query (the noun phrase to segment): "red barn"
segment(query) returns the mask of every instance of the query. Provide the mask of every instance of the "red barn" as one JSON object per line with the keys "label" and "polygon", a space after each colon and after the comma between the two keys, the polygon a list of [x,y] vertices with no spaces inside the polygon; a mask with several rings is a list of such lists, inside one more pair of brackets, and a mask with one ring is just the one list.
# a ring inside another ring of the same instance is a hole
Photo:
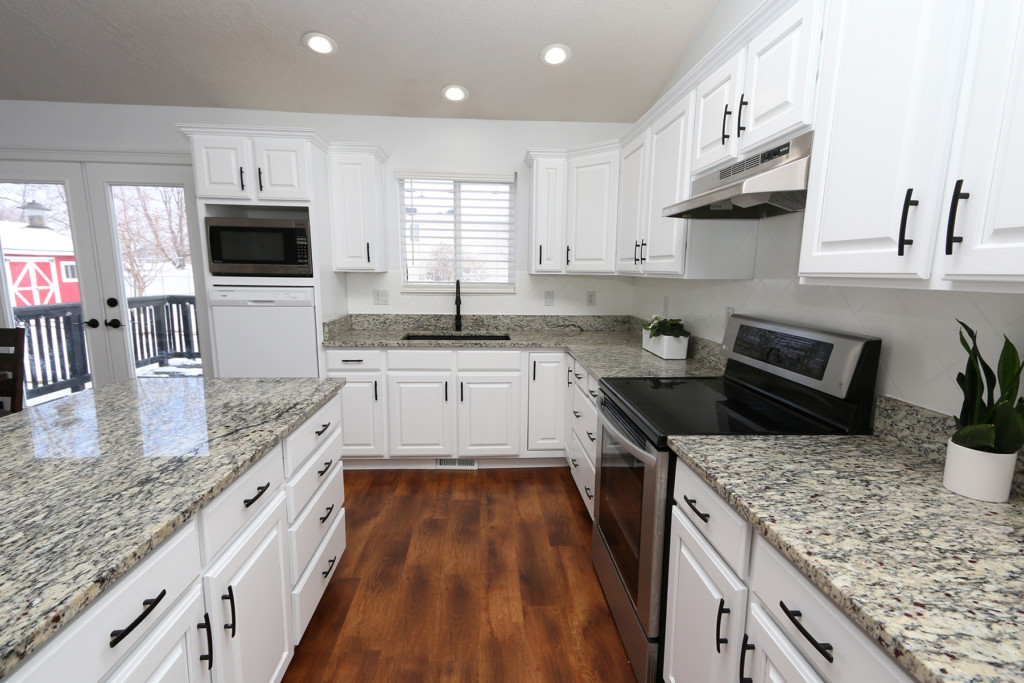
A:
{"label": "red barn", "polygon": [[0,252],[3,256],[5,274],[13,307],[76,302],[80,301],[77,268],[72,240],[70,236],[59,233],[49,227],[29,226],[22,222],[0,221]]}

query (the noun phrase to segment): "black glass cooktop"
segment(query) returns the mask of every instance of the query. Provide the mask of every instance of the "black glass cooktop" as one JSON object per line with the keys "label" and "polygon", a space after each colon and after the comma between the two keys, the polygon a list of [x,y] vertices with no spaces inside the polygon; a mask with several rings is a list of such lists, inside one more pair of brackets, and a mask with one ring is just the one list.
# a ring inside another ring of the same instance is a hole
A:
{"label": "black glass cooktop", "polygon": [[603,378],[600,383],[606,399],[614,403],[657,448],[665,448],[668,435],[774,434],[825,434],[837,432],[835,428],[809,415],[763,396],[725,377],[706,378]]}

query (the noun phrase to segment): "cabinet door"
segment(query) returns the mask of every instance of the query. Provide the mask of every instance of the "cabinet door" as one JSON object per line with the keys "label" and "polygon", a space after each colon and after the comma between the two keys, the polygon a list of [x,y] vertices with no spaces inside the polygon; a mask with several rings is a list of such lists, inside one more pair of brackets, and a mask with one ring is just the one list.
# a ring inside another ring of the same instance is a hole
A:
{"label": "cabinet door", "polygon": [[528,450],[561,450],[565,448],[565,396],[568,383],[572,378],[568,373],[565,353],[530,353],[529,358],[531,375],[529,380],[527,444]]}
{"label": "cabinet door", "polygon": [[458,398],[451,373],[388,373],[388,397],[389,453],[393,456],[421,456],[450,457],[453,453],[453,417],[452,400]]}
{"label": "cabinet door", "polygon": [[[884,0],[847,0],[829,4],[823,44],[828,46],[822,66],[799,271],[801,276],[888,277],[925,280],[930,276],[936,227],[946,204],[941,187],[948,156],[957,95],[964,27],[969,25],[964,2],[942,7],[928,0],[891,3]],[[904,216],[906,242],[900,255],[900,234]]]}
{"label": "cabinet door", "polygon": [[689,197],[689,165],[690,113],[694,97],[692,93],[652,125],[651,133],[651,165],[646,225],[647,229],[646,245],[642,252],[643,267],[646,272],[655,273],[680,274],[683,269],[687,220],[663,217],[661,213],[664,208]]}
{"label": "cabinet door", "polygon": [[520,398],[521,376],[519,372],[504,372],[491,374],[461,373],[458,379],[458,407],[457,414],[458,436],[458,455],[467,457],[482,456],[498,456],[515,457],[519,456],[521,407]]}
{"label": "cabinet door", "polygon": [[382,373],[344,374],[346,382],[341,391],[342,405],[342,453],[344,457],[361,456],[385,456],[385,387]]}
{"label": "cabinet door", "polygon": [[754,683],[820,683],[824,680],[816,673],[780,630],[775,625],[768,613],[757,602],[751,602],[746,623],[746,632],[743,642],[747,647],[747,651],[740,653],[743,658],[742,667],[745,680],[750,680]]}
{"label": "cabinet door", "polygon": [[567,272],[614,272],[614,246],[618,198],[619,150],[582,155],[570,159],[568,165],[568,187],[567,239],[569,250]]}
{"label": "cabinet door", "polygon": [[565,267],[566,236],[565,232],[567,180],[567,160],[563,158],[536,158],[533,162],[533,174],[531,210],[531,250],[529,271],[533,273],[550,272],[563,272]]}
{"label": "cabinet door", "polygon": [[737,153],[737,144],[734,127],[739,83],[741,83],[745,54],[741,51],[698,85],[696,92],[692,171],[697,173],[716,163],[735,157]]}
{"label": "cabinet door", "polygon": [[637,273],[643,270],[641,263],[641,241],[646,239],[646,208],[644,204],[648,174],[647,169],[648,131],[624,145],[621,155],[619,194],[619,213],[616,233],[615,270],[622,273]]}
{"label": "cabinet door", "polygon": [[242,199],[254,199],[257,180],[254,176],[250,141],[246,138],[234,136],[207,136],[199,135],[192,138],[194,167],[197,197]]}
{"label": "cabinet door", "polygon": [[334,269],[340,271],[386,271],[386,253],[381,166],[380,162],[370,154],[332,154],[330,162],[331,202],[331,234],[333,246]]}
{"label": "cabinet door", "polygon": [[242,534],[204,576],[204,590],[214,632],[215,680],[219,683],[261,683],[281,680],[292,655],[290,583],[286,555],[286,509],[284,492],[278,492],[265,510]]}
{"label": "cabinet door", "polygon": [[258,199],[266,200],[311,200],[309,160],[309,143],[304,140],[285,138],[255,138],[253,142],[256,167],[256,176],[253,180],[256,186]]}
{"label": "cabinet door", "polygon": [[747,603],[747,588],[708,542],[704,540],[678,507],[673,506],[667,586],[667,604],[664,677],[668,683],[681,683],[685,681],[738,681],[739,658]]}
{"label": "cabinet door", "polygon": [[738,102],[735,129],[741,152],[752,148],[786,132],[811,123],[812,119],[814,86],[817,73],[820,38],[820,15],[823,3],[813,0],[802,0],[755,38],[747,48],[744,89]]}
{"label": "cabinet door", "polygon": [[945,276],[949,279],[1024,281],[1024,171],[1024,86],[1024,13],[1021,2],[977,3],[971,33],[953,159],[945,188],[946,198],[943,208],[948,213],[958,181],[962,181],[960,191],[971,196],[959,200],[953,233],[963,241],[947,245],[948,214],[940,229],[941,251]]}

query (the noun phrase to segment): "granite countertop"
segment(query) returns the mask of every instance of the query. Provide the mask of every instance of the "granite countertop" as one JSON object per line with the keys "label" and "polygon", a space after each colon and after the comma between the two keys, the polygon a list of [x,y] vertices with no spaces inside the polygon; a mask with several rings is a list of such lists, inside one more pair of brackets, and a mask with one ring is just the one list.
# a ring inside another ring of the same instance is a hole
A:
{"label": "granite countertop", "polygon": [[4,494],[0,499],[0,679],[170,535],[340,390],[343,379],[173,379],[129,380],[53,401],[0,419],[0,473]]}
{"label": "granite countertop", "polygon": [[834,602],[920,681],[1024,681],[1024,499],[1015,493],[1008,504],[985,503],[955,495],[941,486],[943,462],[910,450],[899,442],[871,436],[695,436],[670,438],[670,447]]}

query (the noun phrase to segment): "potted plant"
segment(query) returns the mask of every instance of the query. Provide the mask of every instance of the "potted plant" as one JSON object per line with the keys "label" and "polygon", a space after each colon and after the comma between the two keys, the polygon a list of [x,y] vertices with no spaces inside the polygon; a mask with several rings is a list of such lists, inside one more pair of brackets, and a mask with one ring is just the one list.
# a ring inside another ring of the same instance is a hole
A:
{"label": "potted plant", "polygon": [[[1018,452],[1024,444],[1024,399],[1018,399],[1023,362],[1013,344],[1004,335],[1004,345],[994,372],[978,351],[976,332],[960,320],[960,340],[968,355],[966,369],[956,377],[964,397],[961,413],[955,420],[956,431],[948,442],[943,484],[950,490],[967,497],[994,502],[1004,502],[1008,500],[1016,465]],[[970,339],[970,345],[964,335],[964,330]]]}
{"label": "potted plant", "polygon": [[670,319],[653,316],[650,322],[644,324],[643,345],[644,349],[664,359],[674,360],[687,358],[688,342],[690,332],[686,330],[680,319]]}

